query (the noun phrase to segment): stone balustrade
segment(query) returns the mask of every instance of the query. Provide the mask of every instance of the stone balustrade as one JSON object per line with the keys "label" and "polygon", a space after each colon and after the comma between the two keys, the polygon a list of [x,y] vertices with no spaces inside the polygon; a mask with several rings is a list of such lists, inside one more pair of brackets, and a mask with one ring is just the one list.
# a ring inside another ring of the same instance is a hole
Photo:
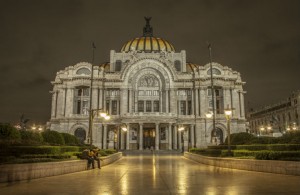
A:
{"label": "stone balustrade", "polygon": [[265,160],[243,159],[228,158],[210,157],[200,155],[187,152],[185,152],[184,155],[187,158],[203,164],[220,167],[225,168],[237,169],[244,170],[262,172],[281,174],[290,175],[300,175],[300,162],[298,161],[285,161]]}

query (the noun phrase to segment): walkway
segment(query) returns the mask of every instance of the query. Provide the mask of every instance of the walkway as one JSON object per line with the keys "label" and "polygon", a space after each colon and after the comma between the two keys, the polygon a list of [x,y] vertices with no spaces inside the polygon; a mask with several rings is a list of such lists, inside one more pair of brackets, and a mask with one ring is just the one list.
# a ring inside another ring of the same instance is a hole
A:
{"label": "walkway", "polygon": [[53,195],[113,195],[122,194],[135,195],[158,194],[190,194],[213,195],[222,194],[242,195],[251,194],[255,195],[264,194],[300,194],[300,177],[275,174],[253,172],[213,167],[197,163],[178,155],[145,155],[143,156],[126,156],[115,163],[104,167],[100,170],[98,169],[70,174],[39,179],[13,184],[5,186],[1,183],[0,188],[1,194],[6,195],[14,194],[15,195]]}

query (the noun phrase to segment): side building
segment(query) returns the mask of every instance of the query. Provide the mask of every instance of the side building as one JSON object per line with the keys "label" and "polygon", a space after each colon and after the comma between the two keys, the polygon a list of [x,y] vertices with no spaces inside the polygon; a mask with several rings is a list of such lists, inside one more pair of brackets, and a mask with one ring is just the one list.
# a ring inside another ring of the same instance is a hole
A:
{"label": "side building", "polygon": [[[120,51],[110,50],[110,62],[96,65],[85,62],[81,62],[58,72],[53,82],[51,119],[48,123],[50,129],[73,134],[86,143],[92,143],[103,149],[112,148],[127,150],[142,150],[152,148],[156,150],[171,150],[186,149],[192,147],[202,147],[213,144],[219,144],[224,142],[227,135],[226,121],[224,110],[227,106],[234,109],[231,119],[231,133],[245,131],[245,118],[243,82],[239,73],[226,66],[216,63],[212,63],[212,71],[209,64],[201,65],[186,62],[186,54],[184,50],[177,52],[172,44],[164,39],[153,37],[153,31],[148,19],[143,30],[143,36],[128,41],[122,46]],[[111,116],[110,120],[104,120],[95,116],[92,122],[92,131],[89,131],[89,112],[91,98],[91,110],[102,110]],[[213,129],[213,120],[206,118],[206,114],[212,111],[213,100],[215,107],[215,129]],[[211,71],[213,72],[214,92],[214,98],[212,98],[211,81]],[[129,130],[123,132],[124,127]]]}
{"label": "side building", "polygon": [[262,107],[262,108],[250,111],[247,115],[248,120],[249,124],[250,132],[257,135],[279,136],[288,131],[299,130],[299,125],[300,121],[299,117],[300,109],[300,91],[295,91],[286,99],[278,103]]}

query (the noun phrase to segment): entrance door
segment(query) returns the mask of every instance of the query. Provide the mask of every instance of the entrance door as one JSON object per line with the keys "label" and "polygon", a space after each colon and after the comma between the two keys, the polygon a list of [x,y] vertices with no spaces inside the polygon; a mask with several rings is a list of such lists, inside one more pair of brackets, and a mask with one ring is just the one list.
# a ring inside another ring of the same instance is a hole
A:
{"label": "entrance door", "polygon": [[144,129],[143,142],[143,148],[146,149],[152,149],[150,148],[154,149],[155,147],[155,129]]}

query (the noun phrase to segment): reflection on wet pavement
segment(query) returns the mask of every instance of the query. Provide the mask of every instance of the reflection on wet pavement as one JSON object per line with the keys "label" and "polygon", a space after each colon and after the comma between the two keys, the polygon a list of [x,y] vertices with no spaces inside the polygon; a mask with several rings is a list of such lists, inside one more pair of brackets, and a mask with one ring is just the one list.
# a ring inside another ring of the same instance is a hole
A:
{"label": "reflection on wet pavement", "polygon": [[140,194],[144,195],[149,194],[205,194],[209,195],[226,194],[234,195],[255,194],[300,194],[300,177],[275,174],[264,173],[236,170],[221,168],[200,164],[185,158],[179,155],[138,155],[134,156],[126,156],[115,163],[104,167],[100,170],[97,169],[64,175],[45,178],[5,185],[1,185],[0,191],[2,195],[15,194],[26,194],[35,195],[40,194],[45,195],[56,194],[60,195],[75,194],[90,195]]}

